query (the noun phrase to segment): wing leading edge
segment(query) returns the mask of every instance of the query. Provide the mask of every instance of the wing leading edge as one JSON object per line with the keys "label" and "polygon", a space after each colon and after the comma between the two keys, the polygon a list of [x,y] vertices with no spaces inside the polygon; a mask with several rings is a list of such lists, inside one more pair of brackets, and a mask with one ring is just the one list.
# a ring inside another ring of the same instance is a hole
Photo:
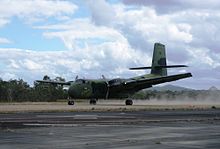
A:
{"label": "wing leading edge", "polygon": [[57,85],[71,85],[71,81],[65,82],[59,81],[45,80],[36,80],[36,82],[43,83],[47,83]]}

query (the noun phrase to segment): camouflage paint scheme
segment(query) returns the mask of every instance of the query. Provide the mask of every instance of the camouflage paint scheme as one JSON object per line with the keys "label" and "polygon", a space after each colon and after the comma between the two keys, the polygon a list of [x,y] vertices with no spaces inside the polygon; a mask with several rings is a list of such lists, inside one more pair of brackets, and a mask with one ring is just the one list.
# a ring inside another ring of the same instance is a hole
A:
{"label": "camouflage paint scheme", "polygon": [[159,43],[155,43],[154,45],[154,49],[152,62],[152,66],[150,67],[142,67],[130,68],[131,70],[146,69],[151,69],[151,73],[135,77],[124,79],[125,78],[104,79],[106,78],[100,79],[76,79],[75,81],[63,82],[59,82],[43,80],[37,80],[37,82],[51,83],[53,84],[68,85],[70,86],[68,92],[70,98],[75,99],[84,99],[115,98],[126,98],[138,91],[143,89],[153,87],[151,86],[167,82],[174,81],[185,78],[192,77],[192,73],[185,73],[174,75],[167,75],[167,68],[184,67],[188,67],[184,65],[173,65],[167,66],[166,62],[166,58],[165,47],[163,44]]}

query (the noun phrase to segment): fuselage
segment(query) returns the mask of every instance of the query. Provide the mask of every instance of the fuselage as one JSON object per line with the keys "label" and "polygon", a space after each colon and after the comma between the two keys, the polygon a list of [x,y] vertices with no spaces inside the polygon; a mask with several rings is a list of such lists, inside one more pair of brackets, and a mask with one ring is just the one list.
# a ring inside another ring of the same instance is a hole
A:
{"label": "fuselage", "polygon": [[[131,94],[132,94],[137,91],[136,90],[135,88],[135,92],[133,89],[123,88],[123,84],[122,82],[126,79],[123,79],[117,78],[107,82],[106,80],[102,79],[96,80],[78,79],[70,85],[68,92],[69,96],[74,99],[78,99],[99,98],[106,98],[107,92],[109,92],[108,94],[108,98],[126,98]],[[116,88],[112,88],[108,86],[110,85],[117,85],[117,87]]]}

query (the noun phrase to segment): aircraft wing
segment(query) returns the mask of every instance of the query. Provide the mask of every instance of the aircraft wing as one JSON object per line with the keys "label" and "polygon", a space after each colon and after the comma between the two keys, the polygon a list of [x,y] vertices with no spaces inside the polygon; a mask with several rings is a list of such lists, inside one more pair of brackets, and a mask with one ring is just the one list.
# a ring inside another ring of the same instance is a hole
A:
{"label": "aircraft wing", "polygon": [[66,82],[60,81],[46,80],[36,80],[36,82],[43,83],[53,84],[58,85],[71,85],[71,81]]}
{"label": "aircraft wing", "polygon": [[135,79],[131,79],[125,80],[124,85],[125,86],[129,87],[127,88],[138,86],[136,87],[141,86],[147,86],[151,87],[153,85],[160,84],[162,83],[174,81],[185,78],[192,77],[192,74],[190,73],[183,73],[185,74],[181,74],[166,76],[160,76],[149,78],[145,77],[147,78]]}

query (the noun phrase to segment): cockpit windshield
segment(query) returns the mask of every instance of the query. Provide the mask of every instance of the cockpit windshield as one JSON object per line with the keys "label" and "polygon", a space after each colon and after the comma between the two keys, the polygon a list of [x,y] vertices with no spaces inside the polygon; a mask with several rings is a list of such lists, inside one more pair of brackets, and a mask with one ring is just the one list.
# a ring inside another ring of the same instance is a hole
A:
{"label": "cockpit windshield", "polygon": [[88,81],[84,79],[78,79],[74,82],[81,84],[89,83],[88,82]]}

